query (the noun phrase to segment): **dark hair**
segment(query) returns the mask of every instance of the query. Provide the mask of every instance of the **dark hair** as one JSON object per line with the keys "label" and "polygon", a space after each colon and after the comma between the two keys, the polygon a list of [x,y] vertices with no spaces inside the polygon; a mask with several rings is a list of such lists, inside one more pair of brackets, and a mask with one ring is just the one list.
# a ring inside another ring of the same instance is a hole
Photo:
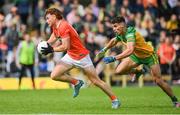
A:
{"label": "dark hair", "polygon": [[121,16],[117,16],[119,17],[114,17],[111,21],[112,24],[124,22],[125,24],[125,19]]}
{"label": "dark hair", "polygon": [[50,8],[46,10],[45,13],[45,18],[47,14],[49,14],[53,15],[54,14],[55,15],[58,20],[59,18],[59,20],[63,18],[62,13],[61,11],[55,8]]}

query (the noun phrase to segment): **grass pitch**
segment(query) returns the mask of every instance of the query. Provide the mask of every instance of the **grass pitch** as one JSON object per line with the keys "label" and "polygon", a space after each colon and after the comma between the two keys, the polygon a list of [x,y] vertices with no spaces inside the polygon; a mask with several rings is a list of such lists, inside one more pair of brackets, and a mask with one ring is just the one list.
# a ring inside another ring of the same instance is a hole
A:
{"label": "grass pitch", "polygon": [[[100,89],[96,88],[87,88],[81,89],[80,95],[76,98],[72,98],[72,89],[60,90],[18,90],[4,91],[0,91],[0,114],[43,114],[89,114],[180,114],[180,108],[173,108],[171,101],[168,96],[163,93],[160,88],[155,86],[156,87],[142,87],[144,88],[130,87],[126,88],[114,87],[113,90],[118,96],[122,103],[121,108],[117,109],[118,110],[111,109],[111,103],[109,99]],[[172,88],[179,99],[180,99],[180,87],[177,86]]]}

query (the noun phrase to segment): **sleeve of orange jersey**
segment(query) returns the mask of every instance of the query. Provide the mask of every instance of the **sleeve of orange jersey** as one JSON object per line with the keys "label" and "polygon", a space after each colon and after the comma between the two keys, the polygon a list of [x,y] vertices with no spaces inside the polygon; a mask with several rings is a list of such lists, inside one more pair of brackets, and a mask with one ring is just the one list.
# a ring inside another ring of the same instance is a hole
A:
{"label": "sleeve of orange jersey", "polygon": [[70,47],[70,34],[69,30],[68,25],[67,23],[62,23],[60,27],[59,27],[57,32],[58,36],[62,39],[62,43],[61,41],[62,44],[57,47],[54,47],[54,51],[59,52],[67,51]]}
{"label": "sleeve of orange jersey", "polygon": [[58,28],[60,29],[60,32],[59,32],[62,39],[64,38],[68,38],[70,36],[69,33],[70,35],[69,31],[70,32],[68,24],[64,23],[62,27]]}

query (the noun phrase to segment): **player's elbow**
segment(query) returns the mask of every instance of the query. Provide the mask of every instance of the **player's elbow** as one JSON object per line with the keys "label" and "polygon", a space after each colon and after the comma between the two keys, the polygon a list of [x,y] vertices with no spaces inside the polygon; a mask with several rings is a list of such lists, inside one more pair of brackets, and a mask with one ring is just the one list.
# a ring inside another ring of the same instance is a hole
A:
{"label": "player's elbow", "polygon": [[63,47],[63,51],[67,51],[69,49],[67,47]]}
{"label": "player's elbow", "polygon": [[130,55],[134,52],[134,48],[129,48],[128,50],[128,54],[130,54]]}
{"label": "player's elbow", "polygon": [[63,51],[66,51],[70,48],[68,46],[64,45],[59,48]]}
{"label": "player's elbow", "polygon": [[63,49],[65,51],[69,50],[69,47],[68,46],[64,46]]}

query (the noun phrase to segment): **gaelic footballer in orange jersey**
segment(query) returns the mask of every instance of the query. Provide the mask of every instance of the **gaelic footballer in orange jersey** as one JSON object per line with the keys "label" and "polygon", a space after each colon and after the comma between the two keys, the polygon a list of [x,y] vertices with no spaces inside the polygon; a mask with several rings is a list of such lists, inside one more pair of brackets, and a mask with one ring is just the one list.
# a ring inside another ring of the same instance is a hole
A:
{"label": "gaelic footballer in orange jersey", "polygon": [[[89,51],[84,47],[80,40],[79,36],[76,31],[68,22],[63,19],[62,14],[58,9],[54,8],[50,8],[46,10],[45,15],[46,21],[50,27],[51,27],[53,32],[47,42],[48,42],[48,48],[43,48],[43,54],[47,55],[48,53],[57,52],[67,52],[64,57],[61,58],[59,63],[56,65],[51,74],[51,77],[53,80],[67,82],[73,84],[74,88],[73,97],[77,97],[79,94],[80,88],[84,85],[84,81],[76,79],[75,77],[68,76],[66,73],[70,70],[75,67],[82,69],[84,73],[88,76],[89,80],[95,85],[104,91],[105,95],[106,93],[112,101],[112,108],[116,109],[120,106],[120,102],[111,89],[106,83],[99,78],[94,67],[89,55]],[[57,43],[55,42],[60,40],[62,42],[58,45],[52,45],[55,44]]]}
{"label": "gaelic footballer in orange jersey", "polygon": [[89,55],[89,52],[82,44],[78,34],[76,31],[67,21],[63,20],[62,20],[56,29],[54,26],[52,29],[55,36],[57,38],[61,39],[69,37],[70,39],[70,47],[67,51],[68,54],[72,59],[79,60],[86,56],[88,53]]}

